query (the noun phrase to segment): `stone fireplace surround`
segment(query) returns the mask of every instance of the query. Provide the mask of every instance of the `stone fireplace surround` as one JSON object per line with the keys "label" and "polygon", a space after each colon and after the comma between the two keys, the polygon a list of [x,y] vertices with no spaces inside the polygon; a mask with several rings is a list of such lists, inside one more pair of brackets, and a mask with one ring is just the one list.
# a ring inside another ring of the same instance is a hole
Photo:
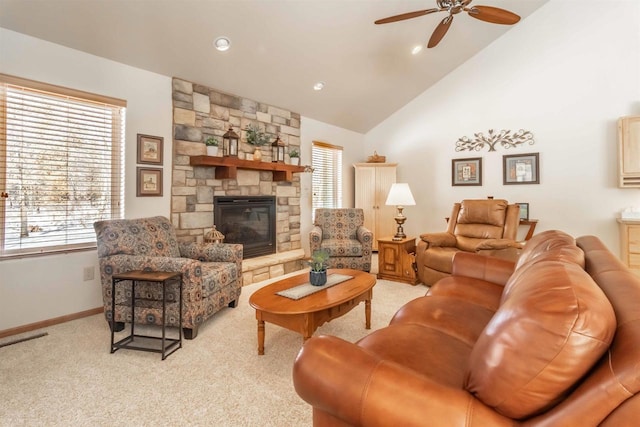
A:
{"label": "stone fireplace surround", "polygon": [[[173,142],[171,196],[171,218],[179,240],[202,242],[205,234],[213,228],[213,196],[276,196],[276,254],[243,261],[243,281],[245,285],[301,269],[304,252],[301,246],[300,223],[300,175],[295,173],[292,182],[274,182],[271,171],[238,170],[237,179],[215,179],[215,167],[190,165],[190,156],[206,155],[205,140],[210,136],[217,136],[219,141],[231,125],[241,137],[239,148],[239,159],[252,159],[255,147],[245,142],[245,129],[248,124],[257,125],[274,139],[278,134],[286,146],[286,162],[289,162],[288,152],[294,147],[300,152],[300,114],[245,98],[223,93],[211,88],[174,77],[172,84],[173,114]],[[266,146],[261,148],[263,162],[271,162],[271,147]]]}

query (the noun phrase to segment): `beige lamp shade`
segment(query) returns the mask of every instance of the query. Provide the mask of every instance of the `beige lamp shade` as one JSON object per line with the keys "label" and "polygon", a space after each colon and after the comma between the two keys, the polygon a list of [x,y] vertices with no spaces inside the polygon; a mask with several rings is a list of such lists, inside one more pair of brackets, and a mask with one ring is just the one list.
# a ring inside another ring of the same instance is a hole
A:
{"label": "beige lamp shade", "polygon": [[386,205],[405,206],[411,206],[416,204],[408,183],[394,183],[389,191],[388,196],[385,203]]}

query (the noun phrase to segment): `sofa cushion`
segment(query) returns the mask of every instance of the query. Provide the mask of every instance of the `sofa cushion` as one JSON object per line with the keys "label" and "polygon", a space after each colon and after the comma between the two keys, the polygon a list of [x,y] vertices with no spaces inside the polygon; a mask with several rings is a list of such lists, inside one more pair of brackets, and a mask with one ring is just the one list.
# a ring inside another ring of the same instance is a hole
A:
{"label": "sofa cushion", "polygon": [[413,300],[401,307],[391,320],[390,324],[413,324],[422,325],[431,329],[441,331],[454,338],[467,344],[472,348],[485,326],[491,319],[496,311],[459,298],[444,296],[425,296]]}
{"label": "sofa cushion", "polygon": [[452,276],[441,279],[429,288],[428,295],[432,296],[453,297],[487,308],[495,312],[498,309],[504,287],[500,285],[483,280],[464,276]]}
{"label": "sofa cushion", "polygon": [[180,257],[179,250],[174,228],[167,218],[160,216],[146,218],[97,221],[94,225],[97,237],[98,256],[103,257],[120,254],[127,255],[137,255],[153,257]]}
{"label": "sofa cushion", "polygon": [[364,214],[362,209],[346,208],[340,209],[316,209],[314,224],[322,229],[322,239],[357,239],[357,229],[364,224]]}
{"label": "sofa cushion", "polygon": [[466,364],[472,346],[450,334],[444,329],[433,328],[424,325],[398,323],[378,330],[366,336],[357,342],[358,346],[364,348],[382,360],[394,362],[400,365],[405,369],[416,372],[431,380],[441,384],[460,389],[464,381]]}
{"label": "sofa cushion", "polygon": [[363,245],[358,240],[348,239],[324,239],[321,243],[321,248],[327,251],[330,257],[363,257]]}
{"label": "sofa cushion", "polygon": [[557,261],[540,261],[527,266],[525,273],[520,275],[518,285],[513,288],[476,342],[471,353],[465,387],[487,405],[506,416],[518,419],[529,417],[556,404],[606,351],[615,334],[616,320],[612,307],[603,292],[585,271],[576,264]]}

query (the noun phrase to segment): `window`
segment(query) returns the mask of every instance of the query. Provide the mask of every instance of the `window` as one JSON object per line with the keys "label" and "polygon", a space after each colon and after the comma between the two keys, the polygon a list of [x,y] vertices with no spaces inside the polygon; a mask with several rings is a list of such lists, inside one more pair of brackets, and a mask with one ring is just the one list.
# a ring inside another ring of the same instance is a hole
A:
{"label": "window", "polygon": [[317,208],[337,208],[342,207],[342,147],[336,146],[321,142],[314,141],[312,148],[312,166],[314,170],[312,176],[312,210],[314,213]]}
{"label": "window", "polygon": [[91,94],[0,74],[0,192],[0,257],[93,248],[96,240],[92,224],[97,220],[123,218],[123,157],[126,102]]}

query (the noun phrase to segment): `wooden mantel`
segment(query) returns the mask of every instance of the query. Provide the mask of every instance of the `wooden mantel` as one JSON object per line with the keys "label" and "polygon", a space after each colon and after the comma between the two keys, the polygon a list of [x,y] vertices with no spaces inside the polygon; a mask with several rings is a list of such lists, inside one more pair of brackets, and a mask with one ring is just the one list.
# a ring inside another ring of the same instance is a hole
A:
{"label": "wooden mantel", "polygon": [[305,167],[280,163],[245,160],[232,157],[202,156],[190,156],[190,166],[206,166],[215,167],[215,179],[236,179],[237,175],[237,169],[263,170],[273,172],[273,181],[292,181],[294,173],[304,172]]}

